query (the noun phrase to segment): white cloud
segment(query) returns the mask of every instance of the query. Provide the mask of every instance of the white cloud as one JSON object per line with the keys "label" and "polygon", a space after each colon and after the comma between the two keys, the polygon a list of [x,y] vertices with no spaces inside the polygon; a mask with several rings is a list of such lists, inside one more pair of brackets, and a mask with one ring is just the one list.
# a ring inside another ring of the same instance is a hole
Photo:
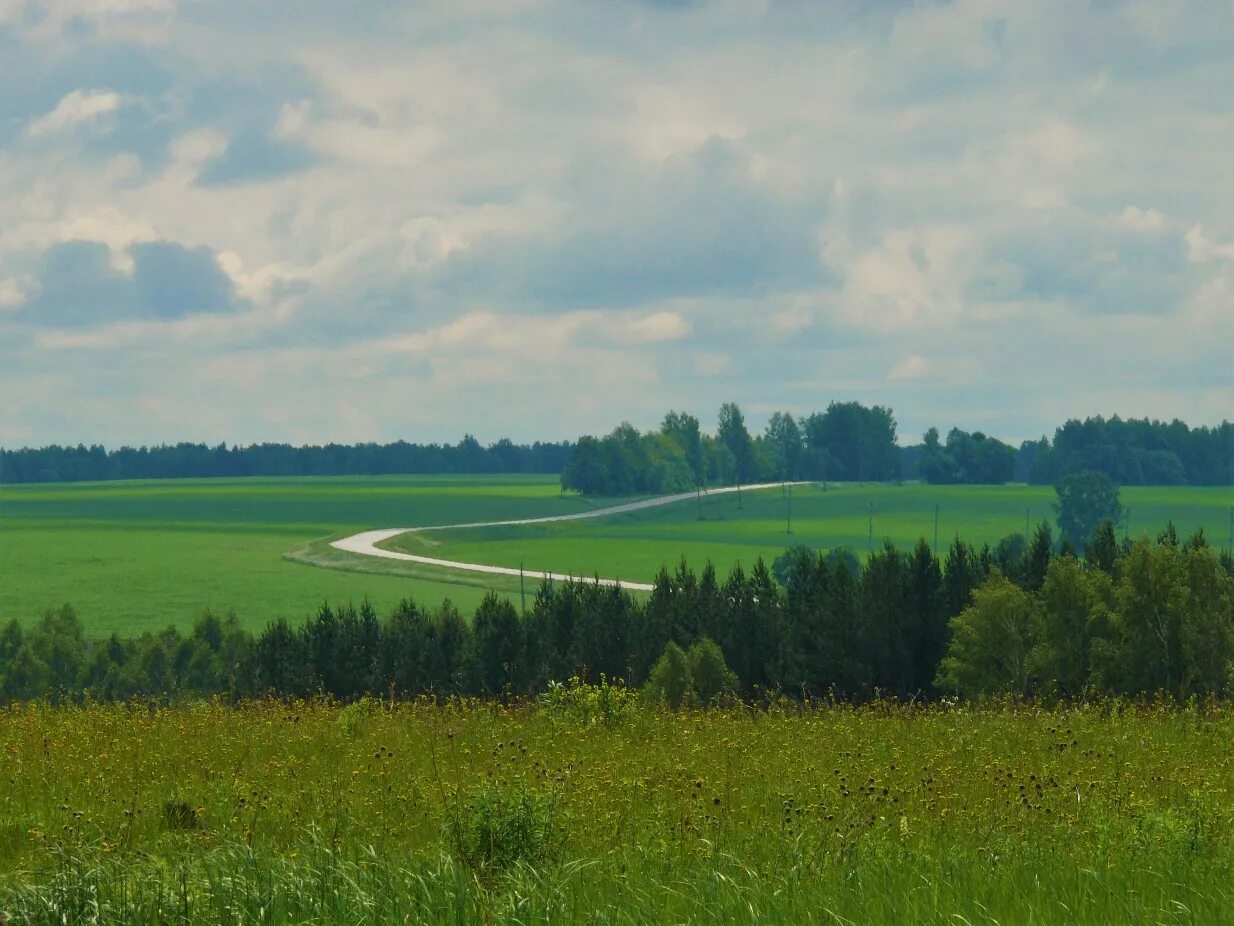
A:
{"label": "white cloud", "polygon": [[1197,263],[1213,261],[1227,261],[1234,260],[1234,241],[1223,243],[1218,243],[1211,240],[1205,235],[1202,224],[1197,224],[1188,231],[1185,236],[1190,260]]}
{"label": "white cloud", "polygon": [[951,322],[961,317],[964,311],[963,294],[976,263],[977,252],[971,231],[957,225],[892,230],[874,247],[857,255],[844,268],[847,277],[839,304],[839,318],[846,323],[880,332],[891,332],[923,324],[936,325]]}
{"label": "white cloud", "polygon": [[613,326],[613,335],[621,342],[635,344],[647,344],[679,340],[690,335],[692,331],[690,323],[676,312],[661,311],[641,317],[621,322]]}
{"label": "white cloud", "polygon": [[123,105],[124,99],[120,94],[109,91],[92,91],[74,90],[61,99],[54,109],[29,123],[25,133],[28,138],[36,139],[55,134],[80,125],[93,122],[104,116],[115,112]]}

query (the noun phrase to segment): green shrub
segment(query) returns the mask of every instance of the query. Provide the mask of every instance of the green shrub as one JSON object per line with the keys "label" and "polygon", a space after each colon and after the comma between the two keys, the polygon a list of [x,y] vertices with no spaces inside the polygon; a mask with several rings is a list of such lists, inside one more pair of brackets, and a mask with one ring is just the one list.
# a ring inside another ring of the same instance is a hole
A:
{"label": "green shrub", "polygon": [[736,675],[726,664],[721,648],[709,637],[703,636],[692,645],[687,656],[694,692],[700,704],[708,706],[719,701],[726,695],[731,695],[737,688],[739,683]]}
{"label": "green shrub", "polygon": [[619,679],[610,679],[601,674],[599,684],[590,684],[573,675],[566,683],[550,682],[547,689],[539,698],[542,708],[554,719],[560,718],[582,726],[616,724],[627,717],[635,701],[635,693],[623,685]]}
{"label": "green shrub", "polygon": [[449,840],[458,859],[482,876],[490,876],[517,867],[542,868],[559,859],[564,834],[556,804],[550,794],[532,792],[522,787],[502,787],[490,785],[474,793],[447,826]]}
{"label": "green shrub", "polygon": [[665,702],[670,708],[675,709],[695,699],[694,687],[688,658],[685,652],[674,642],[670,641],[652,669],[645,687],[647,694],[654,699]]}
{"label": "green shrub", "polygon": [[163,814],[165,827],[170,830],[193,830],[198,828],[199,824],[198,814],[192,803],[182,800],[168,800],[163,803]]}
{"label": "green shrub", "polygon": [[686,706],[715,704],[737,689],[739,681],[735,673],[727,666],[720,647],[707,636],[696,641],[687,652],[671,640],[652,670],[644,690],[649,697],[667,704],[672,709]]}
{"label": "green shrub", "polygon": [[357,701],[341,709],[335,722],[346,737],[356,740],[362,732],[366,720],[374,713],[376,705],[368,696],[363,696]]}

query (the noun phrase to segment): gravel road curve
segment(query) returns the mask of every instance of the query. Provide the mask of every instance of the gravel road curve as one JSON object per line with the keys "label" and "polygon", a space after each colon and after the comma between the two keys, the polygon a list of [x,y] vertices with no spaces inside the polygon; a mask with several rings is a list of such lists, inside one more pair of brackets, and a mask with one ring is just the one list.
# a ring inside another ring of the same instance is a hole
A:
{"label": "gravel road curve", "polygon": [[[516,568],[448,560],[384,549],[377,545],[404,533],[454,529],[527,525],[580,520],[622,514],[690,500],[696,497],[695,491],[657,497],[584,512],[525,519],[416,527],[390,528],[365,531],[331,542],[331,547],[342,551],[371,557],[417,563],[466,572],[517,577],[521,575],[534,580],[548,579],[555,581],[579,580],[596,582],[606,586],[618,586],[632,590],[651,591],[651,584],[612,578],[599,578],[544,571],[520,570]],[[764,483],[737,487],[733,486],[711,489],[703,494],[710,496],[783,487],[785,483]]]}

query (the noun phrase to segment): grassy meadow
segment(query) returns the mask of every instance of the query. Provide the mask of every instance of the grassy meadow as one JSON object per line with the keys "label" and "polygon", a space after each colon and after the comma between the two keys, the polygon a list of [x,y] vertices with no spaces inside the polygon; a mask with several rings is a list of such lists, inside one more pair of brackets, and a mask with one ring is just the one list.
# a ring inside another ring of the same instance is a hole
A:
{"label": "grassy meadow", "polygon": [[0,620],[32,620],[46,609],[72,603],[90,635],[135,634],[173,624],[185,629],[208,607],[222,614],[232,609],[244,625],[257,630],[279,615],[297,621],[325,601],[359,601],[367,596],[383,612],[404,596],[435,604],[448,597],[466,611],[479,602],[486,588],[449,581],[454,576],[402,576],[319,569],[285,559],[284,554],[310,543],[372,527],[513,518],[576,511],[597,503],[561,496],[554,477],[450,477],[410,477],[180,480],[0,486]]}
{"label": "grassy meadow", "polygon": [[[795,487],[789,500],[781,489],[705,497],[699,505],[693,501],[594,520],[526,526],[437,531],[402,535],[387,542],[388,548],[448,559],[541,570],[649,581],[663,564],[672,568],[683,556],[697,568],[710,559],[723,573],[738,561],[747,567],[760,555],[769,562],[794,543],[822,549],[846,544],[860,555],[886,538],[907,549],[922,536],[933,543],[935,505],[938,509],[938,534],[940,554],[957,534],[971,544],[994,543],[1012,532],[1024,532],[1027,517],[1030,533],[1043,518],[1055,523],[1053,488],[1038,486],[951,486],[832,483]],[[1172,518],[1183,537],[1202,526],[1215,546],[1227,543],[1229,511],[1234,499],[1231,488],[1154,487],[1122,489],[1122,502],[1130,511],[1130,533],[1160,532]],[[792,534],[786,533],[790,503]]]}
{"label": "grassy meadow", "polygon": [[0,911],[25,922],[416,922],[1151,923],[1226,923],[1233,900],[1234,716],[1227,707],[1134,706],[1111,703],[1065,708],[895,705],[740,708],[672,713],[620,692],[606,701],[593,688],[537,705],[315,704],[192,705],[156,711],[145,706],[15,707],[0,712],[5,785],[0,794]]}
{"label": "grassy meadow", "polygon": [[[276,617],[299,620],[322,603],[371,600],[382,613],[405,595],[435,605],[447,597],[468,613],[489,589],[516,595],[519,581],[339,553],[327,541],[365,528],[433,525],[566,514],[613,504],[616,500],[563,496],[553,476],[443,476],[180,480],[7,486],[0,489],[0,619],[32,620],[47,608],[73,603],[90,636],[189,626],[204,610],[233,611],[244,625],[257,630]],[[974,543],[993,542],[1052,514],[1053,491],[1042,486],[958,487],[831,484],[799,487],[792,491],[792,535],[785,533],[786,500],[780,489],[702,498],[702,520],[694,501],[596,520],[522,527],[434,531],[397,537],[391,547],[449,559],[649,581],[662,564],[673,566],[683,556],[698,567],[709,559],[721,570],[762,557],[772,559],[793,543],[826,548],[846,543],[859,553],[885,537],[906,546],[933,534],[934,510],[938,505],[940,547],[957,534]],[[1233,492],[1227,488],[1124,488],[1133,532],[1159,530],[1172,518],[1184,534],[1204,525],[1214,543],[1224,544]]]}

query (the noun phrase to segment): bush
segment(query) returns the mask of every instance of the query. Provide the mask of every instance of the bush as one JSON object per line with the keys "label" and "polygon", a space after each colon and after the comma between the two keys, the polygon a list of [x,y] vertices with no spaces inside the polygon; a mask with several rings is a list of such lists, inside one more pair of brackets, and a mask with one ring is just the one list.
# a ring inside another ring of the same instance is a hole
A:
{"label": "bush", "polygon": [[674,710],[682,706],[711,705],[736,690],[739,684],[738,677],[727,665],[720,647],[708,637],[702,637],[693,644],[687,653],[671,640],[651,671],[645,690],[649,697],[665,703]]}
{"label": "bush", "polygon": [[694,691],[699,703],[703,705],[709,705],[734,692],[739,685],[737,675],[727,666],[721,648],[709,637],[703,637],[692,645],[687,655]]}
{"label": "bush", "polygon": [[169,830],[194,830],[199,828],[199,820],[197,812],[192,803],[181,800],[166,800],[163,805],[163,814],[165,827]]}
{"label": "bush", "polygon": [[694,687],[687,654],[675,643],[670,641],[652,669],[645,687],[647,694],[654,699],[667,703],[670,708],[675,709],[694,697]]}
{"label": "bush", "polygon": [[550,682],[547,689],[540,697],[541,706],[553,719],[562,718],[582,726],[616,724],[625,718],[634,702],[635,693],[622,685],[620,679],[609,679],[602,674],[599,684],[588,684],[575,675],[565,683]]}
{"label": "bush", "polygon": [[531,792],[521,787],[504,788],[493,785],[486,787],[474,794],[456,817],[447,824],[449,840],[459,860],[482,876],[490,876],[517,866],[541,868],[554,862],[560,855],[563,834],[556,805],[550,794]]}
{"label": "bush", "polygon": [[357,739],[363,731],[366,720],[375,712],[376,706],[375,702],[367,696],[363,696],[357,701],[343,708],[339,712],[335,722],[346,737],[352,739]]}

